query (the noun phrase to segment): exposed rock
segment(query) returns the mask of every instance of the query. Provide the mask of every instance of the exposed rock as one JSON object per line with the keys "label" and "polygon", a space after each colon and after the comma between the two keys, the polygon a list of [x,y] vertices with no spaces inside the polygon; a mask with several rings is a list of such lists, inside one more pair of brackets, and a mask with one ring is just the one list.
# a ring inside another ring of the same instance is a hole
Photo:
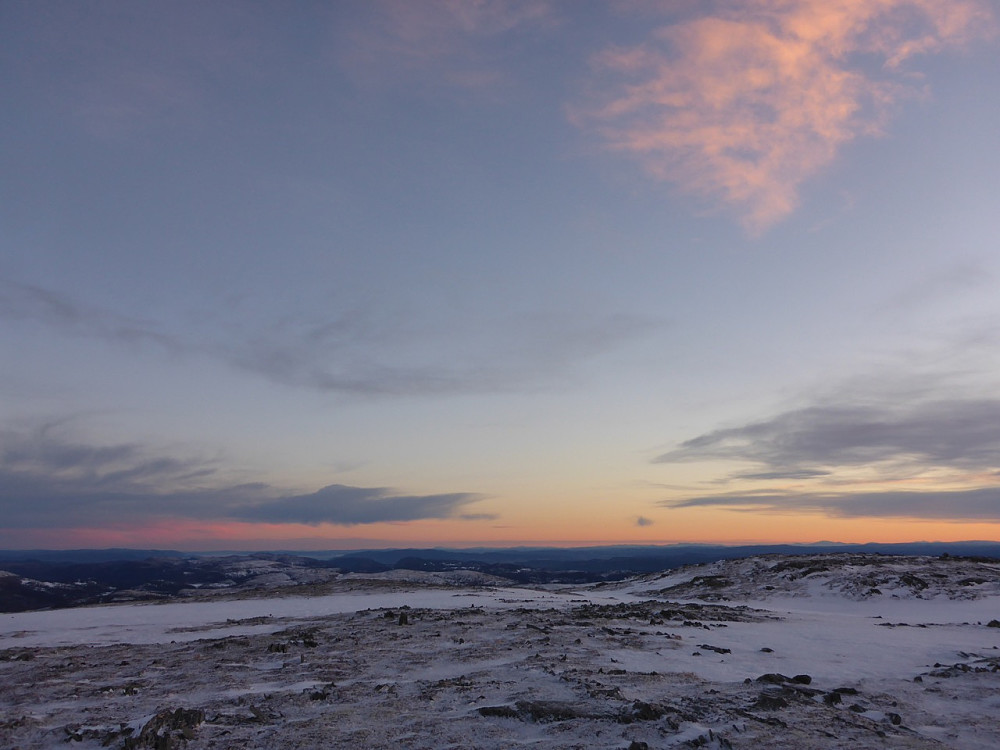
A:
{"label": "exposed rock", "polygon": [[582,709],[576,701],[554,701],[535,700],[531,701],[517,701],[515,705],[519,716],[540,722],[557,722],[570,720],[578,718],[595,718],[594,714]]}
{"label": "exposed rock", "polygon": [[780,695],[775,695],[767,693],[762,693],[753,705],[753,708],[764,710],[776,710],[788,707],[788,701]]}
{"label": "exposed rock", "polygon": [[636,700],[630,709],[623,711],[620,721],[623,723],[629,723],[633,721],[654,721],[663,717],[667,713],[662,707],[652,705],[643,701]]}
{"label": "exposed rock", "polygon": [[478,708],[479,714],[485,717],[518,718],[520,717],[518,710],[513,707],[504,705],[498,706],[485,706]]}
{"label": "exposed rock", "polygon": [[756,678],[756,682],[768,684],[783,684],[791,681],[789,677],[779,673],[766,673]]}
{"label": "exposed rock", "polygon": [[731,653],[731,649],[727,648],[719,647],[707,644],[699,644],[697,648],[700,648],[720,654],[727,654]]}
{"label": "exposed rock", "polygon": [[135,748],[148,748],[152,750],[170,750],[181,747],[195,737],[194,730],[205,721],[204,711],[196,709],[179,708],[172,711],[168,709],[158,713],[144,725],[137,736],[126,738],[123,746],[125,750],[131,750]]}

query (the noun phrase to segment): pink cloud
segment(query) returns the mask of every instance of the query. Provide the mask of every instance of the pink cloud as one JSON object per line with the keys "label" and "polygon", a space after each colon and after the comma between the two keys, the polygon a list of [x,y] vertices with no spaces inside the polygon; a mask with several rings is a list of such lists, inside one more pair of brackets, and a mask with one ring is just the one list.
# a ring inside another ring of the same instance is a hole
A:
{"label": "pink cloud", "polygon": [[[616,79],[596,107],[575,117],[580,123],[593,124],[611,148],[635,156],[652,177],[674,183],[682,190],[734,207],[751,233],[759,233],[794,211],[802,183],[831,163],[842,146],[860,136],[882,133],[891,105],[916,89],[899,71],[912,57],[964,46],[991,33],[995,22],[986,0],[743,0],[716,6],[718,12],[655,29],[645,44],[605,50],[595,57],[595,69]],[[882,66],[872,71],[872,59]]]}

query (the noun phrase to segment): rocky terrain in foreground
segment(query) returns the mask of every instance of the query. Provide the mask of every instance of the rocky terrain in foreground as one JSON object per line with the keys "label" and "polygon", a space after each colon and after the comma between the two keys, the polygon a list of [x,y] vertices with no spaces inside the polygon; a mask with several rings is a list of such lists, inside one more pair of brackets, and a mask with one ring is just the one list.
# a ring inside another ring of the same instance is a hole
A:
{"label": "rocky terrain in foreground", "polygon": [[110,609],[126,625],[164,612],[154,643],[123,643],[73,630],[72,612],[3,615],[0,646],[0,748],[234,748],[673,748],[994,748],[1000,745],[1000,623],[980,616],[999,609],[997,563],[953,560],[771,557],[694,567],[616,584],[538,591],[453,584],[439,593],[443,605],[424,606],[427,581],[409,583],[397,574],[384,600],[360,597],[384,589],[382,574],[355,577],[353,586],[315,604],[357,597],[359,610],[297,617],[279,614],[287,600],[261,598],[242,604],[260,607],[256,618],[217,619],[226,602],[197,622],[177,616],[201,605],[119,605]]}

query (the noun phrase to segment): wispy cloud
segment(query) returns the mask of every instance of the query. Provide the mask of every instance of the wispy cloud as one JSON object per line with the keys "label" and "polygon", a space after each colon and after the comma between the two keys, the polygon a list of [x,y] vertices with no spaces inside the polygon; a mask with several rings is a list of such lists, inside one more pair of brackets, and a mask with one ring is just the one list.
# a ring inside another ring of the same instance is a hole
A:
{"label": "wispy cloud", "polygon": [[654,521],[644,516],[638,516],[635,521],[635,525],[639,527],[647,527],[653,525]]}
{"label": "wispy cloud", "polygon": [[[411,320],[377,318],[359,313],[331,322],[287,319],[271,327],[260,328],[251,335],[238,335],[222,346],[223,356],[232,364],[280,383],[361,395],[442,395],[475,392],[498,392],[541,387],[557,375],[564,377],[585,362],[648,334],[660,326],[656,321],[637,315],[567,315],[540,313],[505,318],[486,324],[455,320],[446,331]],[[455,358],[452,346],[456,340],[466,341],[461,357]]]}
{"label": "wispy cloud", "polygon": [[[355,311],[327,319],[292,313],[277,321],[255,321],[253,326],[238,318],[185,336],[177,335],[157,321],[135,319],[75,299],[72,295],[0,279],[0,320],[44,325],[66,336],[91,338],[119,345],[147,345],[170,353],[218,359],[234,368],[282,385],[361,396],[425,396],[499,392],[538,388],[558,378],[564,378],[583,363],[652,332],[662,324],[648,317],[621,313],[612,315],[534,313],[478,324],[470,320],[456,321],[446,330],[420,323],[414,316]],[[454,342],[460,339],[468,342],[456,358]]]}
{"label": "wispy cloud", "polygon": [[183,348],[176,339],[160,331],[154,323],[124,316],[103,308],[80,303],[68,295],[31,285],[21,284],[0,278],[0,319],[44,324],[64,334],[102,339],[129,345],[147,343],[173,351]]}
{"label": "wispy cloud", "polygon": [[311,493],[292,492],[261,482],[242,482],[217,459],[163,455],[138,443],[99,445],[71,437],[62,423],[54,422],[29,429],[0,431],[0,512],[7,528],[98,526],[105,524],[140,524],[158,520],[236,521],[267,524],[354,525],[436,519],[484,520],[495,516],[467,512],[467,507],[485,498],[476,493],[406,494],[386,488],[331,485]]}
{"label": "wispy cloud", "polygon": [[965,310],[965,303],[983,298],[992,300],[996,284],[995,274],[986,263],[980,260],[955,258],[945,265],[928,270],[925,276],[904,287],[885,301],[876,312],[881,315],[896,315],[911,320],[925,314],[928,309],[936,311],[943,308],[951,311],[953,315],[961,315]]}
{"label": "wispy cloud", "polygon": [[[861,136],[882,133],[892,105],[917,90],[904,68],[914,57],[965,46],[995,31],[992,6],[983,0],[732,0],[709,5],[712,12],[658,28],[643,44],[608,49],[595,57],[596,71],[611,77],[599,106],[577,116],[582,123],[595,124],[611,148],[634,156],[653,177],[675,183],[681,190],[724,203],[739,212],[749,232],[758,233],[787,216],[796,207],[800,185],[832,162],[841,146]],[[664,2],[664,11],[676,10]]]}
{"label": "wispy cloud", "polygon": [[731,479],[762,480],[785,479],[810,479],[831,475],[830,471],[811,469],[782,469],[784,470],[738,473],[733,475]]}

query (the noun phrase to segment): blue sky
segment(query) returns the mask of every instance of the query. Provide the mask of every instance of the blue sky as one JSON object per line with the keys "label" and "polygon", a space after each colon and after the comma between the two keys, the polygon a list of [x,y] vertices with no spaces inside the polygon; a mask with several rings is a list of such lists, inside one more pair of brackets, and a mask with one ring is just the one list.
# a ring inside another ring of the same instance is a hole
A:
{"label": "blue sky", "polygon": [[997,299],[1000,180],[997,8],[992,0],[842,0],[564,2],[536,0],[359,1],[282,7],[241,3],[7,2],[0,11],[0,416],[0,546],[343,547],[374,545],[996,538],[1000,516],[1000,304]]}

